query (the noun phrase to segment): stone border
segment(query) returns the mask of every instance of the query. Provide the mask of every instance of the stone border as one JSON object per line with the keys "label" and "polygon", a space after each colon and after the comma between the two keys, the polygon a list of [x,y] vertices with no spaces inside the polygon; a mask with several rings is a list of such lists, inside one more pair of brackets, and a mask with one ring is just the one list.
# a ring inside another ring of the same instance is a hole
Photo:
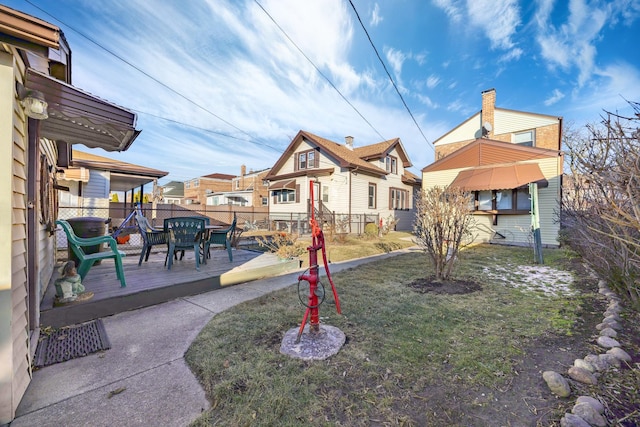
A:
{"label": "stone border", "polygon": [[[606,349],[606,353],[597,355],[589,354],[582,359],[576,359],[573,366],[568,369],[567,375],[575,381],[590,385],[597,385],[598,372],[607,370],[611,368],[619,368],[623,362],[629,362],[633,359],[626,351],[622,349],[620,344],[616,339],[619,330],[621,330],[620,317],[621,308],[620,299],[607,285],[605,281],[600,280],[598,284],[599,293],[607,297],[609,301],[603,321],[595,327],[599,332],[597,343],[599,347]],[[603,415],[605,408],[604,404],[599,400],[589,396],[579,396],[570,413],[565,414],[560,421],[561,427],[604,427],[608,425],[608,421]],[[560,397],[568,397],[571,393],[571,389],[566,378],[554,371],[545,371],[542,376],[552,393]]]}

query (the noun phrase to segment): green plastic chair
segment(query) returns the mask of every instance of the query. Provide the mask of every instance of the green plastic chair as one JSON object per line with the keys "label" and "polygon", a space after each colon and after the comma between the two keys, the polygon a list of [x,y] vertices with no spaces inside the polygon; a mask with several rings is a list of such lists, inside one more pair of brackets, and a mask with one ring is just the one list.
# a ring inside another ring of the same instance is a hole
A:
{"label": "green plastic chair", "polygon": [[[68,222],[64,220],[57,220],[56,224],[61,226],[67,237],[68,244],[78,259],[77,272],[83,281],[90,268],[99,260],[114,258],[116,271],[121,287],[126,287],[126,283],[124,273],[122,259],[126,254],[118,250],[116,240],[110,236],[101,236],[86,238],[82,238],[77,236]],[[99,245],[103,245],[105,243],[109,243],[109,250],[87,254],[83,248]]]}
{"label": "green plastic chair", "polygon": [[143,241],[143,247],[140,256],[138,266],[140,266],[143,260],[147,262],[153,245],[162,245],[166,246],[168,244],[169,236],[167,231],[158,229],[152,227],[144,216],[139,205],[136,205],[136,219],[141,237]]}
{"label": "green plastic chair", "polygon": [[222,230],[211,230],[209,234],[209,239],[205,242],[204,249],[204,263],[206,264],[208,258],[210,258],[210,247],[213,245],[220,245],[225,247],[228,253],[229,261],[232,262],[232,254],[231,237],[236,227],[237,219],[234,212],[234,218],[229,228]]}
{"label": "green plastic chair", "polygon": [[200,270],[200,246],[204,235],[206,220],[200,217],[178,217],[176,218],[169,218],[164,221],[165,228],[169,233],[168,249],[165,261],[169,270],[171,269],[174,257],[177,251],[193,250],[196,262],[196,270]]}

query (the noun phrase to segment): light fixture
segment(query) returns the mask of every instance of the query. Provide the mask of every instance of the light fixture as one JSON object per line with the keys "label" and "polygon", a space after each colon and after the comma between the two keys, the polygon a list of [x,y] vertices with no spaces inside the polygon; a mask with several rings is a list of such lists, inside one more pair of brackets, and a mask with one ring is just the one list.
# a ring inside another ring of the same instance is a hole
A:
{"label": "light fixture", "polygon": [[42,92],[25,88],[21,83],[17,82],[16,86],[18,97],[25,110],[25,114],[29,117],[39,120],[43,120],[48,118],[47,106],[48,105]]}

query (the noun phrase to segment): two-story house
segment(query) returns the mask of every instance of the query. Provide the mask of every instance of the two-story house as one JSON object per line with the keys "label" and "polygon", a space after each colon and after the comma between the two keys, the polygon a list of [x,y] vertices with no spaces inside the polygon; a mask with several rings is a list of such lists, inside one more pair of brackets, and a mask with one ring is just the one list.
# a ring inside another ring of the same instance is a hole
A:
{"label": "two-story house", "polygon": [[270,172],[270,168],[256,171],[250,170],[247,173],[246,165],[241,165],[240,175],[233,178],[231,182],[231,191],[214,192],[207,195],[206,205],[219,206],[226,205],[247,207],[262,208],[264,212],[268,212],[269,200],[269,193],[268,184],[265,180],[266,175]]}
{"label": "two-story house", "polygon": [[[475,216],[477,240],[520,245],[529,245],[532,240],[532,224],[538,221],[543,246],[556,246],[559,229],[558,215],[560,211],[563,159],[561,149],[562,117],[499,108],[495,106],[496,95],[495,88],[482,92],[482,109],[446,134],[434,141],[437,160],[422,170],[422,188],[450,185],[460,187],[470,192],[472,196],[471,208]],[[532,209],[532,199],[538,201],[536,209]]]}
{"label": "two-story house", "polygon": [[179,181],[171,181],[166,184],[161,186],[162,190],[162,196],[161,203],[171,204],[175,204],[179,205],[183,203],[184,195],[184,183]]}
{"label": "two-story house", "polygon": [[398,219],[397,230],[411,230],[414,211],[414,192],[420,187],[420,179],[407,170],[412,164],[399,138],[354,148],[353,137],[345,137],[345,144],[340,144],[305,131],[300,130],[265,178],[270,184],[270,216],[281,214],[296,213],[308,216],[311,211],[310,201],[311,185],[313,185],[314,207],[317,213],[325,217],[327,213],[350,216],[358,215],[384,219],[391,217]]}
{"label": "two-story house", "polygon": [[218,173],[214,173],[196,178],[184,182],[184,204],[205,204],[207,199],[207,195],[218,192],[230,191],[232,187],[232,181],[235,176],[234,175]]}

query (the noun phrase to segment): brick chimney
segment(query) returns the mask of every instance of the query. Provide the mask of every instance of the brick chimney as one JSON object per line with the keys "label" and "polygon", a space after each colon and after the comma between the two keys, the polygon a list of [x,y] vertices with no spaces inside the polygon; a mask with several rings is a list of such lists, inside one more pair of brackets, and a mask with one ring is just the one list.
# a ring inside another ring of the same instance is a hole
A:
{"label": "brick chimney", "polygon": [[[482,104],[481,119],[482,133],[484,137],[491,138],[494,136],[494,131],[495,127],[494,120],[495,110],[496,92],[494,88],[482,91]],[[487,122],[490,125],[486,128],[484,127]]]}
{"label": "brick chimney", "polygon": [[244,165],[241,165],[241,172],[240,176],[242,176],[246,175],[246,165],[242,164]]}
{"label": "brick chimney", "polygon": [[354,137],[352,136],[346,136],[345,139],[345,144],[348,149],[353,150],[353,143]]}

